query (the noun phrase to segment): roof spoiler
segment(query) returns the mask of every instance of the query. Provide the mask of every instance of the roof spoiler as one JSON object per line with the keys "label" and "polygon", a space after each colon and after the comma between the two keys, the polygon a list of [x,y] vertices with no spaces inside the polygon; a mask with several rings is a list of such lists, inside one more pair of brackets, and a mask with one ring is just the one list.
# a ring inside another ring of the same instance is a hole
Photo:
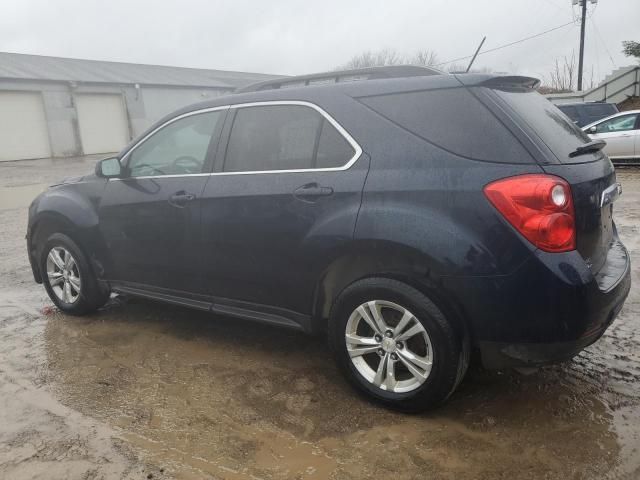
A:
{"label": "roof spoiler", "polygon": [[457,79],[466,86],[482,86],[494,89],[505,90],[536,90],[541,84],[540,80],[532,77],[512,75],[486,75],[464,74],[462,75],[456,75]]}

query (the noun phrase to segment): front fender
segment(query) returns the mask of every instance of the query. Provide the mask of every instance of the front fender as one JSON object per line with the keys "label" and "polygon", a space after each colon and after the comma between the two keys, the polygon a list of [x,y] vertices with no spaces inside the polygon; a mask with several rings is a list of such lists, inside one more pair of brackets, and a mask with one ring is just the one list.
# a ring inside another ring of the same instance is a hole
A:
{"label": "front fender", "polygon": [[98,226],[98,208],[102,191],[104,187],[103,182],[80,182],[71,184],[64,184],[52,187],[43,193],[33,201],[29,209],[29,217],[27,233],[27,245],[36,281],[41,281],[39,269],[39,258],[47,238],[53,233],[64,233],[70,236],[97,266],[101,265],[105,250]]}

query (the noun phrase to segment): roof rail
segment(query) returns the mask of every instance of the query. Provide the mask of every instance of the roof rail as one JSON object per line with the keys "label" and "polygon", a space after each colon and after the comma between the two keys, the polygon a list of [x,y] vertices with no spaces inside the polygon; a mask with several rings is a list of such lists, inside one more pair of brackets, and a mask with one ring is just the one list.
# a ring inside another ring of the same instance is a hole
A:
{"label": "roof rail", "polygon": [[410,65],[395,65],[391,66],[372,67],[356,69],[325,72],[314,74],[297,76],[283,77],[253,84],[237,89],[234,93],[242,93],[285,88],[302,87],[302,86],[330,84],[377,79],[438,75],[445,74],[442,71],[429,67]]}

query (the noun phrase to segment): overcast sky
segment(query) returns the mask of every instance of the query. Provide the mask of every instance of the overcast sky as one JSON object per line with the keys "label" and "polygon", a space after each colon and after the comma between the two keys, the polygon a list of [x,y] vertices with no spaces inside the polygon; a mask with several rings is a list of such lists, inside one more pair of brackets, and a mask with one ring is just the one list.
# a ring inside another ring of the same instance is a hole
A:
{"label": "overcast sky", "polygon": [[[0,51],[93,59],[283,74],[302,74],[332,69],[362,51],[390,48],[409,55],[421,49],[435,50],[441,62],[471,54],[483,36],[487,35],[486,50],[571,22],[579,13],[570,0],[399,0],[375,1],[324,0],[320,2],[287,0],[107,0],[0,0]],[[599,0],[597,6],[589,5],[585,62],[587,75],[593,66],[595,78],[601,78],[614,68],[635,63],[621,54],[621,40],[640,40],[640,0]],[[547,76],[555,59],[578,49],[579,27],[577,22],[537,38],[479,57],[475,66],[541,77]]]}

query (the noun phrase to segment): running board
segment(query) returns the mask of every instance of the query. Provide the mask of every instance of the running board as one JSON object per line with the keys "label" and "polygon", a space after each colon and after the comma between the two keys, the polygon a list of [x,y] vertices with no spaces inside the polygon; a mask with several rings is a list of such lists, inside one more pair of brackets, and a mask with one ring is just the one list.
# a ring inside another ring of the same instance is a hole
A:
{"label": "running board", "polygon": [[245,307],[241,307],[220,303],[219,301],[215,303],[206,301],[191,299],[145,289],[122,285],[112,285],[112,291],[116,293],[126,294],[139,297],[187,307],[222,315],[230,316],[296,330],[305,331],[304,326],[287,317],[281,315],[253,310]]}

